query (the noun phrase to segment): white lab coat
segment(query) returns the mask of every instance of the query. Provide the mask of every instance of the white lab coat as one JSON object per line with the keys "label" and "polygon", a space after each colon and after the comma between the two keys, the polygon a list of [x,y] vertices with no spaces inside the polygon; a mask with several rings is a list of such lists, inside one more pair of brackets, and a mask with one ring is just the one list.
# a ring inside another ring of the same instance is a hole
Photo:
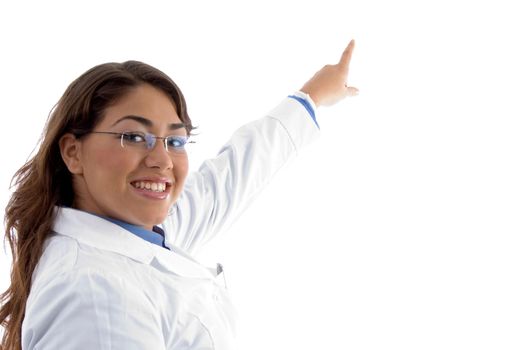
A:
{"label": "white lab coat", "polygon": [[167,245],[170,251],[141,239],[115,224],[91,214],[68,208],[58,208],[52,234],[45,244],[43,254],[35,270],[22,329],[22,349],[102,349],[106,350],[207,349],[225,350],[234,348],[235,312],[222,282],[215,269],[205,268],[190,256],[218,233],[228,227],[276,173],[295,155],[298,150],[318,136],[318,130],[304,107],[297,101],[287,98],[265,117],[242,127],[235,132],[228,144],[223,147],[216,158],[205,161],[197,173],[189,175],[184,190],[163,226]]}

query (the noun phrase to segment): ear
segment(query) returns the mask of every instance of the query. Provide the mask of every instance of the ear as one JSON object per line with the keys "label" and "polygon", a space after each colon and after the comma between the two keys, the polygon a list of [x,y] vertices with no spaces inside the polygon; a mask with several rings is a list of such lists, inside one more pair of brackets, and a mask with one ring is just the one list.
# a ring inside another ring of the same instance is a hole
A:
{"label": "ear", "polygon": [[83,172],[81,157],[81,143],[72,133],[67,133],[60,138],[59,143],[60,150],[62,158],[69,171],[73,174],[82,174]]}

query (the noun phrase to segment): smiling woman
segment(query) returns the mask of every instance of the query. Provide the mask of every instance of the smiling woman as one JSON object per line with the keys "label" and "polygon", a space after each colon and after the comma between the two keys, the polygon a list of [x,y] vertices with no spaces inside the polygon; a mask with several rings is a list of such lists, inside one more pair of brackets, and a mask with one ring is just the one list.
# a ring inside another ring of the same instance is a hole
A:
{"label": "smiling woman", "polygon": [[318,136],[315,106],[322,104],[331,104],[358,91],[345,85],[354,42],[350,42],[337,65],[325,66],[297,92],[284,100],[265,117],[241,127],[215,158],[206,161],[196,173],[188,176],[188,159],[185,149],[193,127],[186,110],[185,99],[176,84],[162,72],[144,63],[133,61],[103,64],[90,69],[69,86],[51,114],[38,152],[14,176],[16,188],[6,209],[6,237],[10,244],[13,257],[11,284],[3,294],[0,320],[5,327],[2,349],[232,349],[236,317],[225,288],[216,278],[222,273],[222,268],[208,269],[192,258],[195,253],[242,212],[282,166],[292,158],[300,148]]}

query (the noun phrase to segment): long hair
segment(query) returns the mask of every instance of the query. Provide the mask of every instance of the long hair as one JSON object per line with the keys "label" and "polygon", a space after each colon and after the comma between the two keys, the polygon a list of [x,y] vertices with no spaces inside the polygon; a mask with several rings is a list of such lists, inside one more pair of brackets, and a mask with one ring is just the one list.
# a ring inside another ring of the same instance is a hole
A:
{"label": "long hair", "polygon": [[5,238],[9,243],[12,255],[11,284],[0,296],[0,323],[5,329],[0,346],[1,350],[21,350],[21,330],[25,312],[26,302],[30,291],[33,272],[42,254],[44,242],[51,232],[54,216],[54,206],[71,206],[74,199],[72,177],[62,159],[59,147],[59,140],[64,134],[72,131],[88,133],[102,120],[105,109],[136,86],[146,83],[158,88],[164,92],[173,100],[178,115],[190,134],[193,127],[187,112],[184,96],[176,84],[164,73],[153,67],[138,61],[129,61],[122,63],[107,63],[93,67],[71,83],[51,112],[41,138],[41,143],[37,153],[16,172],[11,183],[15,189],[8,203],[5,213]]}

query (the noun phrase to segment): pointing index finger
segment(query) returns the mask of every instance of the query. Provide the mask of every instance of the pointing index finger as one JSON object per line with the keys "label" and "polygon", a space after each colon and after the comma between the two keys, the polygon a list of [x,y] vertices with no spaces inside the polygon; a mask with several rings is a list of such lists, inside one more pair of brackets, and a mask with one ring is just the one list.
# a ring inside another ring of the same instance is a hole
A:
{"label": "pointing index finger", "polygon": [[339,64],[340,65],[346,69],[348,69],[352,55],[355,43],[354,39],[353,38],[342,54]]}

